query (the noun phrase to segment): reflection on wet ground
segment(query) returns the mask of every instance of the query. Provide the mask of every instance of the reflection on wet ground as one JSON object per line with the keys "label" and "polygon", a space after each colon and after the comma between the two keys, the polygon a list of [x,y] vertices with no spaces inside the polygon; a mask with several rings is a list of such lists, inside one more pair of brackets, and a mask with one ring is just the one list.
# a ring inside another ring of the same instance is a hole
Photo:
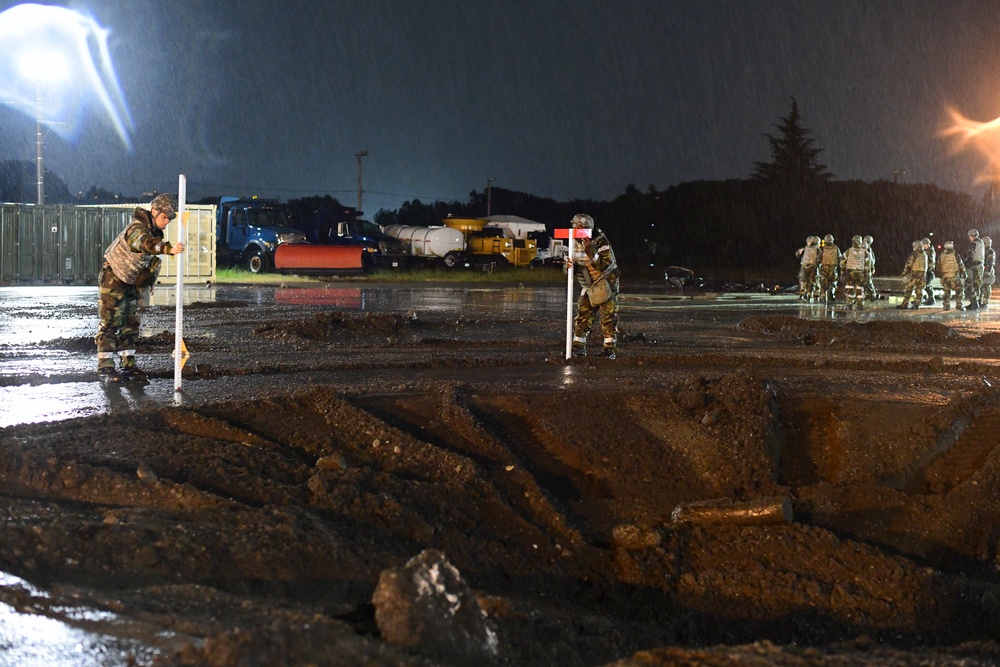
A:
{"label": "reflection on wet ground", "polygon": [[[137,387],[105,386],[96,381],[92,337],[97,328],[96,287],[28,286],[0,288],[0,426],[66,419],[133,409],[146,404],[170,404],[180,400],[197,403],[250,395],[261,390],[260,382],[243,377],[222,377],[185,383],[183,396],[174,396],[172,379],[154,376],[148,385]],[[220,320],[222,310],[237,312],[240,325],[282,321],[333,311],[406,314],[456,318],[492,318],[551,323],[553,357],[564,350],[566,295],[564,286],[512,287],[413,286],[398,284],[324,286],[190,286],[185,289],[184,328],[186,337],[225,335],[225,323]],[[733,328],[747,315],[790,315],[806,319],[866,322],[879,320],[939,322],[961,335],[975,336],[1000,329],[1000,310],[945,311],[938,307],[897,311],[899,296],[878,302],[861,312],[804,303],[791,294],[750,293],[732,294],[665,292],[623,292],[620,300],[623,331],[634,330],[651,323],[667,328],[673,338],[692,344],[717,345],[742,338]],[[499,372],[484,368],[432,368],[429,373],[443,381],[461,381],[519,383],[527,387],[560,387],[574,383],[574,369],[548,364],[529,364]],[[142,335],[170,334],[174,329],[176,294],[173,288],[157,287],[151,307],[142,313]],[[350,385],[365,381],[379,371],[351,370],[340,372],[296,372],[293,377],[273,376],[267,382],[284,387],[304,382],[325,382]],[[172,368],[169,352],[153,351],[146,356],[165,368]],[[404,379],[406,370],[393,370]]]}

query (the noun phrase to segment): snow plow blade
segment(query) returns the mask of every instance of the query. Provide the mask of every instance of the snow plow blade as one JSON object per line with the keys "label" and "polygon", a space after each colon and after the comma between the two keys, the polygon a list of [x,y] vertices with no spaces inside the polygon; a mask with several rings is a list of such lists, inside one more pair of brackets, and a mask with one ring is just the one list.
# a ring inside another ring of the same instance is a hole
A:
{"label": "snow plow blade", "polygon": [[306,244],[281,244],[276,249],[274,255],[274,266],[276,271],[303,273],[361,272],[364,267],[362,259],[363,246],[318,245]]}

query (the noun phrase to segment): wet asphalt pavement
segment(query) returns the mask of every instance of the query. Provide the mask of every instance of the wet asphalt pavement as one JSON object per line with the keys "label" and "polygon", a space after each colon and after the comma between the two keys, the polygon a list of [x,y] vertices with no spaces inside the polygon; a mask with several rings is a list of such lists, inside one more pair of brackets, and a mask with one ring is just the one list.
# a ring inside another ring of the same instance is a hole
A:
{"label": "wet asphalt pavement", "polygon": [[[96,287],[25,286],[0,288],[0,443],[4,436],[3,427],[128,411],[145,406],[209,403],[254,396],[266,382],[268,391],[290,388],[306,383],[361,384],[387,372],[383,369],[284,373],[265,377],[228,376],[184,382],[182,393],[175,393],[169,352],[140,350],[140,365],[160,370],[147,385],[105,385],[96,378],[96,355],[91,341],[98,324]],[[413,286],[356,284],[300,287],[264,286],[220,286],[188,287],[185,292],[184,333],[192,338],[224,334],[218,316],[225,309],[248,315],[257,324],[307,318],[319,312],[387,313],[534,321],[545,320],[552,324],[546,331],[565,331],[566,286],[526,287]],[[900,297],[891,297],[862,312],[801,303],[793,294],[680,293],[650,289],[625,292],[620,299],[622,323],[654,323],[691,345],[722,346],[736,337],[735,326],[748,315],[781,315],[850,321],[903,320],[940,322],[967,336],[1000,330],[1000,308],[970,312],[944,311],[937,307],[903,311],[895,309]],[[144,641],[121,640],[131,632],[103,633],[99,628],[124,623],[100,609],[61,607],[55,619],[33,611],[49,594],[15,577],[0,572],[0,665],[112,665],[147,664],[170,642],[156,646],[153,632],[134,631]],[[432,367],[418,370],[423,381],[494,383],[534,389],[567,386],[581,373],[610,372],[611,366],[587,369],[555,363],[539,363],[500,368]],[[142,336],[174,332],[176,291],[158,287],[154,306],[142,314]],[[565,342],[557,333],[550,344],[556,358]],[[246,356],[266,358],[268,353],[248,348]],[[393,369],[392,373],[405,377],[407,369]]]}
{"label": "wet asphalt pavement", "polygon": [[[147,385],[106,386],[95,377],[96,357],[91,340],[98,324],[96,287],[20,286],[0,288],[0,426],[61,420],[133,409],[144,405],[197,404],[249,396],[260,390],[259,383],[232,377],[183,383],[182,392],[175,394],[170,353],[140,351],[140,364],[149,369],[171,369],[154,375]],[[527,287],[359,284],[294,286],[190,286],[185,289],[184,332],[186,337],[213,335],[217,327],[217,306],[242,306],[256,324],[308,317],[318,312],[410,313],[453,317],[542,319],[565,323],[566,286]],[[909,319],[940,322],[970,336],[1000,329],[1000,308],[967,312],[943,311],[939,306],[903,311],[895,309],[900,297],[891,297],[862,312],[804,304],[792,294],[748,293],[692,293],[649,289],[624,292],[620,299],[622,321],[658,321],[687,341],[714,340],[731,335],[738,321],[749,315],[783,314],[812,319],[838,319],[858,321]],[[142,336],[174,332],[176,294],[173,287],[160,287],[156,291],[152,308],[142,313]],[[514,380],[533,386],[558,386],[567,382],[566,369],[551,364],[518,367]],[[301,372],[268,381],[284,387],[331,379],[320,373]],[[468,380],[470,369],[444,368],[432,370],[441,381]],[[354,370],[334,378],[339,382],[362,382],[381,371]],[[491,382],[489,369],[476,369],[476,382]],[[551,342],[556,355],[565,345],[561,335]],[[502,373],[503,381],[510,385],[513,373],[508,369]],[[248,348],[248,358],[258,353]]]}

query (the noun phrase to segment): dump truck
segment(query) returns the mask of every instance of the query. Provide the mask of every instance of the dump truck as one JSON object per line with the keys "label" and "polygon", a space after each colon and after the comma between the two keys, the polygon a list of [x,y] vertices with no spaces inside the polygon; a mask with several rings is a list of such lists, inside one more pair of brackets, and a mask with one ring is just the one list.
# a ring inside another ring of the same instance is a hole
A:
{"label": "dump truck", "polygon": [[359,272],[364,269],[363,255],[366,247],[360,244],[332,246],[309,243],[305,234],[291,225],[287,209],[278,201],[258,198],[222,197],[217,208],[216,232],[217,238],[217,257],[219,265],[239,266],[254,274],[275,271],[289,273],[340,273]]}

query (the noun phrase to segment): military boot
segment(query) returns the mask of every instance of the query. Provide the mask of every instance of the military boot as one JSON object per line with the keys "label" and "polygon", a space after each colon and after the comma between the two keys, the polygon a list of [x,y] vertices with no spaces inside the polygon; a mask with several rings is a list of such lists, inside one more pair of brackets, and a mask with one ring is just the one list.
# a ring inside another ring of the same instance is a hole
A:
{"label": "military boot", "polygon": [[120,383],[122,379],[117,369],[113,366],[104,366],[98,368],[97,372],[99,377],[103,382],[110,383]]}

